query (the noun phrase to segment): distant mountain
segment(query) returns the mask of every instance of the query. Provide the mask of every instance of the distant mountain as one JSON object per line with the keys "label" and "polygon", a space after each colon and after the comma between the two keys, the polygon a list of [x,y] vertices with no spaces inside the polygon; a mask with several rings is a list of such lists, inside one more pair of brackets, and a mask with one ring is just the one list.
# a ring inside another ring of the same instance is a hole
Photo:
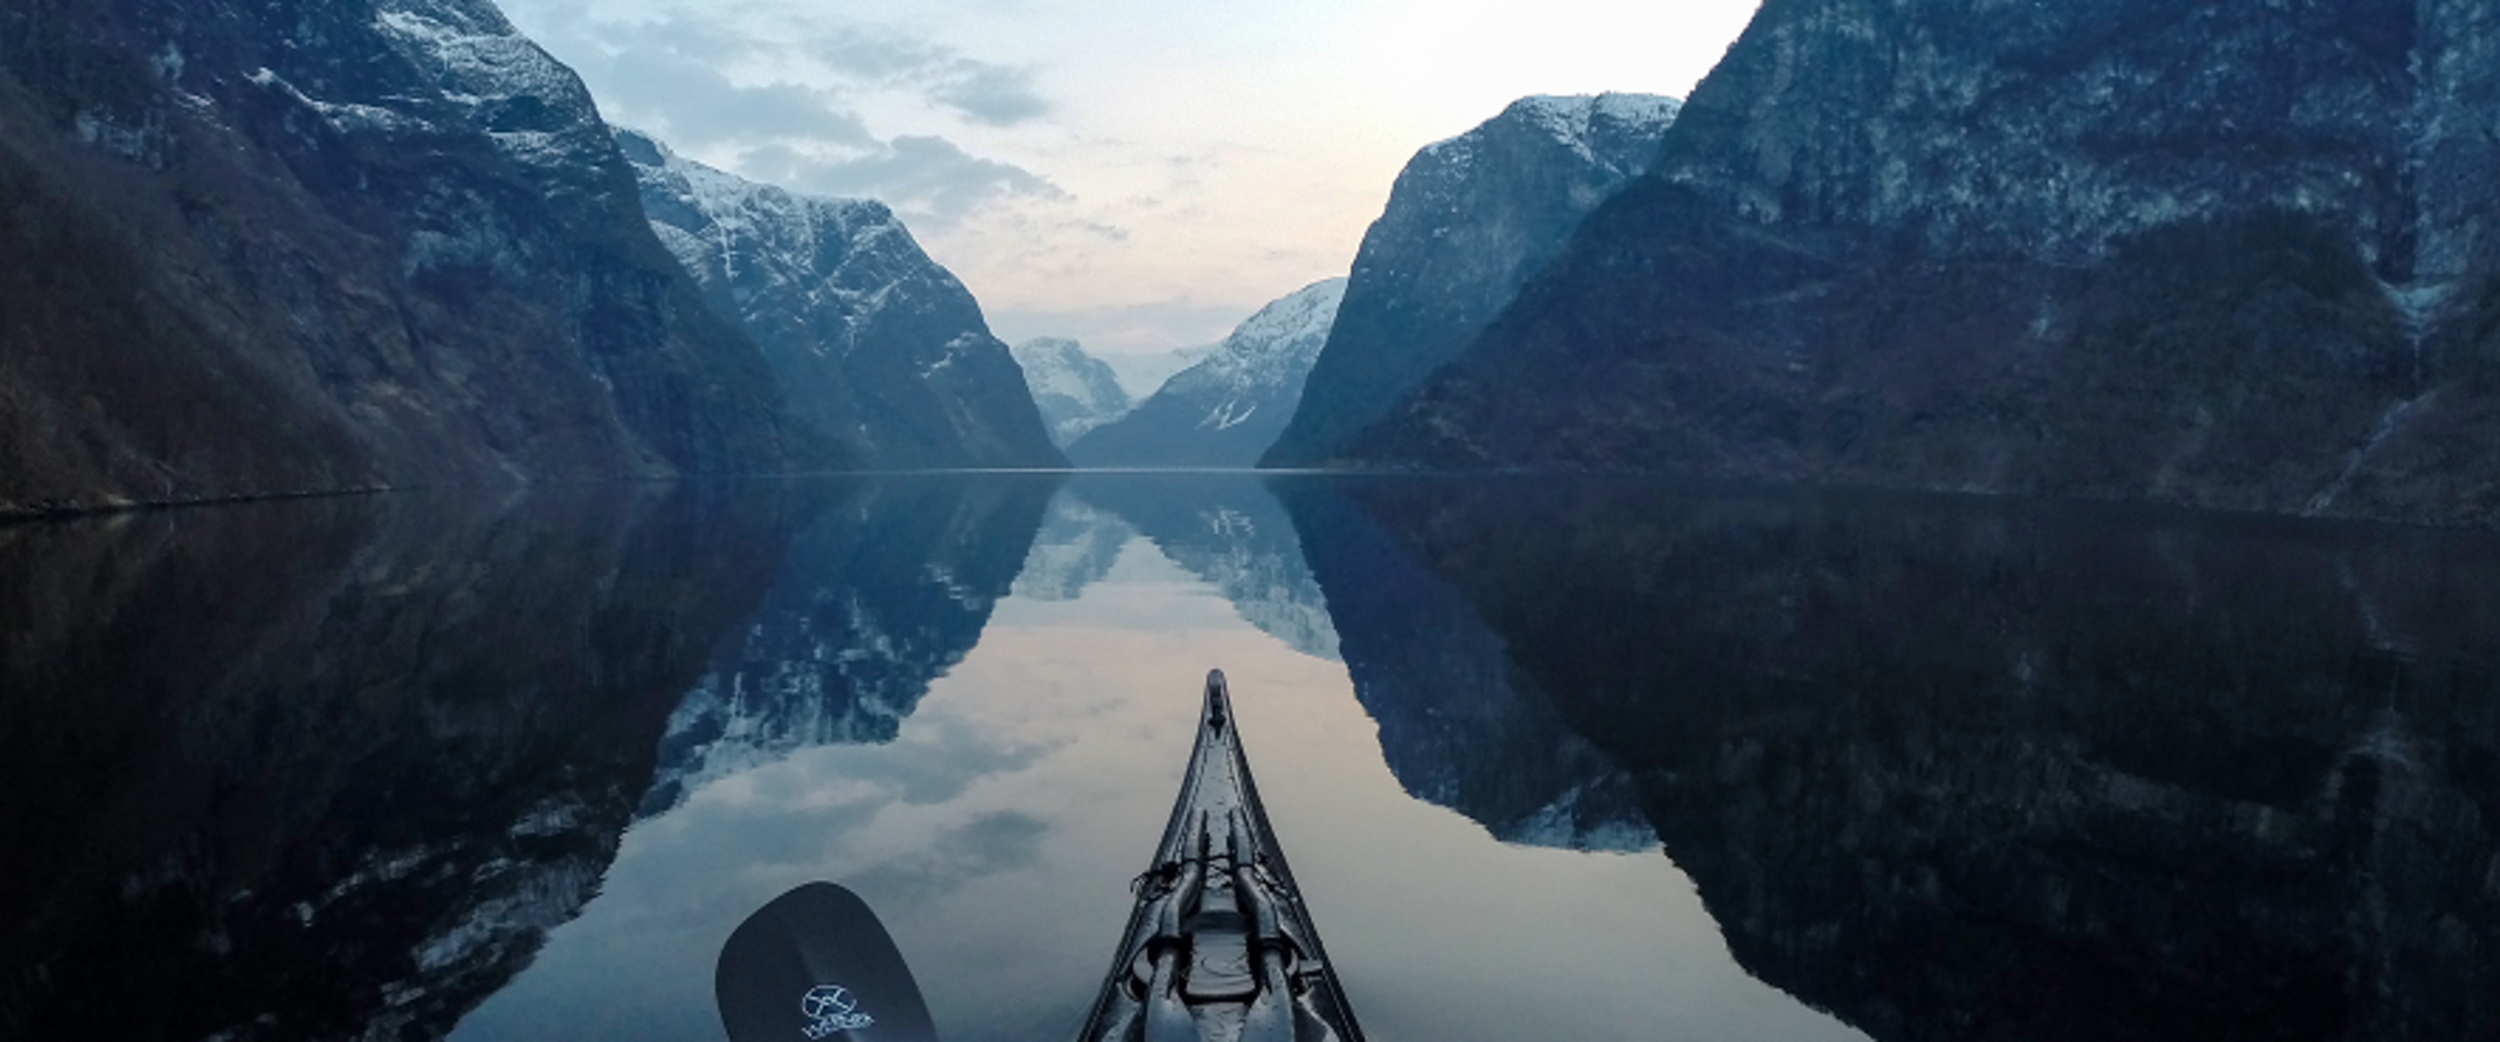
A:
{"label": "distant mountain", "polygon": [[1081,466],[1184,466],[1247,467],[1256,463],[1291,414],[1313,362],[1327,338],[1347,286],[1344,277],[1319,281],[1264,307],[1241,325],[1204,360],[1176,375],[1125,417],[1096,429],[1070,446],[1068,455]]}
{"label": "distant mountain", "polygon": [[1111,367],[1087,353],[1077,341],[1057,338],[1038,338],[1012,347],[1012,353],[1055,444],[1063,449],[1085,433],[1126,414],[1134,404]]}
{"label": "distant mountain", "polygon": [[1443,363],[1458,355],[1516,294],[1523,283],[1548,263],[1586,216],[1647,168],[1680,106],[1674,98],[1606,93],[1598,96],[1524,98],[1465,134],[1423,148],[1399,175],[1384,213],[1367,231],[1354,264],[1341,315],[1313,369],[1295,414],[1263,461],[1270,466],[1309,466],[1327,461],[1343,441],[1378,420]]}
{"label": "distant mountain", "polygon": [[2500,97],[2500,23],[2487,2],[2431,0],[2293,5],[1800,0],[1766,5],[1667,134],[1653,174],[1599,211],[1474,346],[1372,432],[1335,454],[1348,461],[1395,467],[1640,470],[1989,492],[2157,500],[2245,510],[2491,524],[2500,511],[2500,394]]}
{"label": "distant mountain", "polygon": [[580,82],[480,0],[380,0],[341,4],[223,0],[44,0],[0,9],[0,323],[0,513],[373,486],[820,467],[851,461],[784,430],[785,406],[765,361],[740,332],[715,317],[642,220],[630,173]]}
{"label": "distant mountain", "polygon": [[743,179],[676,155],[648,135],[619,129],[616,140],[638,176],[643,205],[659,238],[695,278],[714,310],[740,323],[770,360],[797,417],[880,467],[1047,467],[1063,465],[1006,346],[991,335],[976,300],[957,278],[926,255],[888,208],[876,202],[803,196]]}
{"label": "distant mountain", "polygon": [[1170,378],[1202,361],[1216,350],[1217,345],[1206,344],[1160,352],[1136,353],[1109,353],[1099,356],[1113,371],[1121,386],[1133,401],[1141,401],[1158,391]]}

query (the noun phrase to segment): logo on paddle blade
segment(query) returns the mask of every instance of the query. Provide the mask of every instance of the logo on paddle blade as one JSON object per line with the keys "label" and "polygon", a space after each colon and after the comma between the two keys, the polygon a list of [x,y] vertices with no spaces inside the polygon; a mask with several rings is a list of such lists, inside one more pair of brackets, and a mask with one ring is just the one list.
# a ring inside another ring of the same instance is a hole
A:
{"label": "logo on paddle blade", "polygon": [[819,1042],[838,1032],[863,1029],[875,1024],[872,1016],[858,1010],[857,997],[840,985],[827,984],[814,987],[802,997],[802,1014],[811,1022],[802,1032],[812,1042]]}

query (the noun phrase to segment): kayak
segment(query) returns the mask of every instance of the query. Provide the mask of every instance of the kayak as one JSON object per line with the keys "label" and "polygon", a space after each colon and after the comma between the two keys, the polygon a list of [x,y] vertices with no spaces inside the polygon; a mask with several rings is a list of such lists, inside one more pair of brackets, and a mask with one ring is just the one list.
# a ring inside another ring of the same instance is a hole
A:
{"label": "kayak", "polygon": [[1361,1042],[1362,1036],[1258,798],[1238,737],[1224,677],[1216,670],[1208,678],[1197,737],[1170,820],[1149,869],[1131,883],[1138,899],[1102,989],[1077,1042]]}

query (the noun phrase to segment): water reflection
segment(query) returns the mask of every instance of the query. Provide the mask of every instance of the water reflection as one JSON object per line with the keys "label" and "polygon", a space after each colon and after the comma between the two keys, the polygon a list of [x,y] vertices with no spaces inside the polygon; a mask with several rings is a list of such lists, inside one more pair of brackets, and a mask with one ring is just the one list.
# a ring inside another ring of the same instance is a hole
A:
{"label": "water reflection", "polygon": [[792,506],[778,495],[747,496],[733,505],[630,488],[550,493],[511,502],[411,495],[168,512],[90,522],[0,528],[0,815],[10,834],[0,853],[0,1036],[14,1039],[436,1037],[528,962],[548,931],[588,902],[649,779],[664,722],[717,639],[749,613],[778,561]]}
{"label": "water reflection", "polygon": [[2500,863],[2491,829],[2500,808],[2500,544],[2486,536],[1903,497],[1784,494],[1610,483],[1079,475],[773,482],[711,490],[575,489],[504,500],[400,496],[166,513],[85,524],[0,528],[0,879],[0,1038],[203,1037],[717,1038],[710,960],[734,923],[791,884],[835,878],[867,897],[896,933],[949,1039],[1061,1037],[1089,1002],[1186,753],[1204,669],[1226,668],[1266,802],[1363,1022],[1376,1038],[2017,1038],[2183,1037],[2476,1038],[2499,1026]]}
{"label": "water reflection", "polygon": [[[1211,664],[1227,669],[1264,796],[1360,1014],[1376,1037],[1642,1039],[1680,1032],[1718,1038],[1846,1038],[1848,1031],[1745,976],[1628,799],[1616,822],[1626,839],[1592,843],[1593,829],[1524,825],[1593,778],[1623,778],[1544,703],[1517,694],[1479,701],[1449,740],[1391,756],[1460,781],[1453,793],[1520,793],[1486,818],[1523,840],[1641,850],[1606,855],[1501,843],[1480,823],[1417,800],[1383,761],[1389,727],[1374,724],[1341,662],[1321,590],[1285,510],[1254,476],[1121,478],[1075,477],[1043,513],[1015,495],[1016,510],[958,507],[948,517],[1020,516],[1039,526],[971,525],[943,570],[978,597],[934,598],[914,568],[860,566],[860,553],[926,562],[926,519],[862,525],[828,518],[801,535],[735,662],[700,683],[679,720],[710,714],[717,690],[763,691],[818,714],[758,707],[728,720],[873,720],[895,728],[708,725],[679,733],[716,736],[688,761],[729,766],[662,776],[655,812],[629,832],[596,904],[553,937],[530,970],[460,1023],[462,1042],[568,1035],[620,1039],[715,1037],[709,962],[729,927],[783,889],[811,879],[836,879],[865,897],[892,929],[948,1039],[1062,1038],[1090,1003],[1133,895],[1125,887],[1160,834],[1195,721],[1200,679]],[[902,699],[910,714],[860,715],[822,664],[888,643],[841,638],[887,627],[814,626],[808,639],[758,639],[830,602],[852,618],[939,620]],[[1447,640],[1476,662],[1501,656],[1480,622]],[[1383,702],[1426,716],[1429,684],[1407,684]],[[1443,585],[1421,617],[1457,619],[1468,609]],[[1022,575],[968,565],[1022,552]],[[1375,530],[1363,551],[1396,548]],[[739,743],[736,734],[810,737]],[[1573,750],[1560,757],[1532,748],[1549,741]]]}
{"label": "water reflection", "polygon": [[771,594],[671,715],[656,778],[643,807],[645,815],[665,812],[693,789],[817,745],[892,741],[931,683],[976,645],[997,601],[1017,578],[1059,479],[1045,475],[928,475],[885,478],[843,486],[846,496],[792,541]]}
{"label": "water reflection", "polygon": [[[1751,971],[1881,1038],[2483,1038],[2500,1031],[2500,847],[2500,706],[2492,644],[2500,616],[2500,546],[2489,536],[1883,496],[1789,495],[1607,484],[1405,482],[1312,484],[1287,494],[1301,520],[1350,511],[1377,522],[1407,554],[1459,591],[1568,720],[1635,770],[1649,817]],[[1338,611],[1349,649],[1365,638],[1356,617]]]}
{"label": "water reflection", "polygon": [[1327,603],[1312,574],[1293,524],[1264,481],[1247,473],[1081,474],[1069,484],[1075,501],[1111,515],[1152,541],[1165,556],[1209,585],[1234,606],[1244,620],[1306,655],[1334,661],[1339,658],[1338,638]]}
{"label": "water reflection", "polygon": [[1283,481],[1276,488],[1291,512],[1330,614],[1339,628],[1355,696],[1378,723],[1383,760],[1414,797],[1461,812],[1506,842],[1584,850],[1652,850],[1658,840],[1641,813],[1630,777],[1615,761],[1566,723],[1535,677],[1517,668],[1505,642],[1456,588],[1430,572],[1380,524],[1334,492],[1337,482]]}

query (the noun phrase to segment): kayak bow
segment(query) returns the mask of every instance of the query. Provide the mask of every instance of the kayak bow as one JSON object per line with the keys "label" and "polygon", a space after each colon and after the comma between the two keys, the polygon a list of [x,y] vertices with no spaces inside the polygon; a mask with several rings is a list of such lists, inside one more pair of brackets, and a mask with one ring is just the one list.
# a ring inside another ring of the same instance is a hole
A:
{"label": "kayak bow", "polygon": [[1176,804],[1152,865],[1131,884],[1139,897],[1107,979],[1077,1042],[1362,1042],[1362,1037],[1258,798],[1238,740],[1223,674],[1210,672],[1198,734]]}

